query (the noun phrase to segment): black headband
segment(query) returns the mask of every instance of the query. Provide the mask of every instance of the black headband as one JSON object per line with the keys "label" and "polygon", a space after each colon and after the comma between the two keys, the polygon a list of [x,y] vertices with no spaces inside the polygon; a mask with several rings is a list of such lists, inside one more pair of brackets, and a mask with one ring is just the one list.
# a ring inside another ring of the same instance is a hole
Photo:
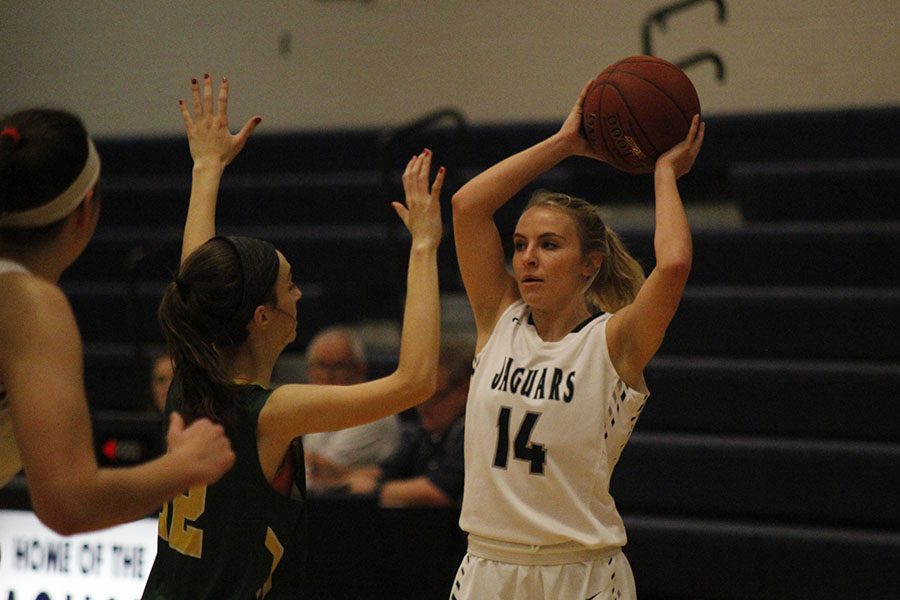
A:
{"label": "black headband", "polygon": [[[220,241],[225,243],[234,253],[238,260],[238,279],[235,283],[240,288],[240,300],[227,318],[219,316],[212,321],[211,341],[216,344],[229,345],[241,342],[246,336],[246,325],[252,318],[256,308],[270,299],[276,282],[280,266],[280,262],[275,248],[271,243],[254,238],[235,236],[216,236],[207,242]],[[185,302],[193,287],[192,283],[183,280],[180,275],[175,275],[174,282],[180,295]]]}
{"label": "black headband", "polygon": [[266,302],[270,297],[278,275],[279,267],[279,261],[275,247],[268,242],[254,238],[238,236],[217,236],[213,239],[225,241],[234,251],[238,258],[241,281],[241,302],[233,314],[234,318],[243,325],[249,321],[256,307]]}

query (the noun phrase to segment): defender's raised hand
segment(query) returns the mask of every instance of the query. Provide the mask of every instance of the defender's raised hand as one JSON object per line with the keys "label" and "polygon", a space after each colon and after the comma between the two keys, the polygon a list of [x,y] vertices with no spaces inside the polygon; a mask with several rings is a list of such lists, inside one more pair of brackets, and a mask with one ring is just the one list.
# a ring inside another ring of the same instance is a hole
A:
{"label": "defender's raised hand", "polygon": [[193,79],[191,84],[192,114],[184,100],[178,100],[189,143],[191,154],[195,164],[205,160],[216,160],[223,166],[229,164],[241,151],[250,135],[260,122],[262,117],[257,116],[250,118],[237,134],[232,135],[228,126],[228,101],[229,81],[223,77],[218,93],[216,110],[213,109],[213,89],[211,77],[207,73],[203,79],[202,92],[198,80]]}
{"label": "defender's raised hand", "polygon": [[261,120],[258,116],[250,118],[236,135],[231,134],[228,125],[228,107],[229,85],[227,78],[223,78],[219,88],[216,110],[213,109],[213,89],[211,77],[207,73],[203,79],[202,92],[197,79],[191,81],[192,112],[182,99],[179,104],[193,160],[192,187],[183,239],[181,260],[184,261],[191,252],[215,235],[215,214],[220,182],[226,166],[240,153],[249,137]]}
{"label": "defender's raised hand", "polygon": [[405,194],[405,205],[399,202],[393,202],[392,205],[416,241],[439,243],[442,233],[440,202],[440,194],[445,175],[444,167],[439,168],[433,183],[429,186],[432,153],[426,149],[420,154],[412,157],[408,164],[402,177]]}

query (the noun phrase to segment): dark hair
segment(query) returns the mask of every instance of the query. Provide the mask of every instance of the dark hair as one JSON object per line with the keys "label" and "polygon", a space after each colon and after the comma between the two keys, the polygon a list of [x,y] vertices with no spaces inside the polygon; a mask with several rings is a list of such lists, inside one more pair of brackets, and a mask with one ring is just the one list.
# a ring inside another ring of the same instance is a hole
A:
{"label": "dark hair", "polygon": [[[88,152],[88,134],[80,118],[67,111],[43,108],[33,108],[5,115],[0,122],[0,130],[5,131],[0,137],[0,214],[27,210],[42,206],[55,198],[67,189],[80,174],[87,160]],[[57,233],[64,218],[56,223],[28,229],[0,228],[0,238],[11,243],[23,243],[45,239]]]}
{"label": "dark hair", "polygon": [[624,244],[615,232],[604,223],[598,207],[580,198],[544,190],[537,190],[526,206],[525,210],[537,206],[551,206],[563,210],[573,219],[581,241],[582,251],[585,255],[591,252],[599,252],[602,257],[601,267],[585,293],[585,298],[591,308],[614,312],[633,302],[645,279],[643,268],[631,255]]}
{"label": "dark hair", "polygon": [[228,372],[222,352],[245,341],[248,335],[247,325],[259,305],[275,303],[276,299],[275,285],[279,268],[277,252],[272,244],[255,238],[237,237],[215,237],[203,244],[185,259],[175,280],[165,289],[158,313],[159,322],[175,366],[175,385],[179,386],[185,418],[191,420],[200,416],[226,420],[232,408],[237,388]]}

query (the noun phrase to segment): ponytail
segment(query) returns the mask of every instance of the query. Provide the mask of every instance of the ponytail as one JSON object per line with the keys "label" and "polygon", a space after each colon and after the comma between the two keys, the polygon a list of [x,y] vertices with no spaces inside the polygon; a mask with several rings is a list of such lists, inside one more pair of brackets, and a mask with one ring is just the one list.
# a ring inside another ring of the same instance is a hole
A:
{"label": "ponytail", "polygon": [[182,400],[182,411],[188,422],[200,417],[207,417],[220,421],[226,420],[235,399],[235,386],[229,377],[220,351],[200,330],[186,299],[176,283],[172,282],[165,289],[158,313],[159,322],[174,366],[173,384]]}
{"label": "ponytail", "polygon": [[645,275],[643,269],[637,260],[633,258],[620,238],[610,227],[604,225],[607,250],[603,257],[600,269],[586,293],[587,302],[593,307],[609,312],[614,312],[632,303],[645,280]]}

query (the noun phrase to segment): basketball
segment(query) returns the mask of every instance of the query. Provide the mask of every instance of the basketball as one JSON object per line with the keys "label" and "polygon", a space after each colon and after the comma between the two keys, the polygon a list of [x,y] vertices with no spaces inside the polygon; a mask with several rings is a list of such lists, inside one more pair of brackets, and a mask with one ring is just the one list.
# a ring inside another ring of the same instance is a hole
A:
{"label": "basketball", "polygon": [[700,113],[700,102],[692,82],[678,66],[658,57],[641,55],[626,58],[608,66],[591,83],[583,102],[582,124],[585,135],[590,144],[610,165],[624,172],[636,174],[652,172],[657,158],[686,137],[693,116]]}

